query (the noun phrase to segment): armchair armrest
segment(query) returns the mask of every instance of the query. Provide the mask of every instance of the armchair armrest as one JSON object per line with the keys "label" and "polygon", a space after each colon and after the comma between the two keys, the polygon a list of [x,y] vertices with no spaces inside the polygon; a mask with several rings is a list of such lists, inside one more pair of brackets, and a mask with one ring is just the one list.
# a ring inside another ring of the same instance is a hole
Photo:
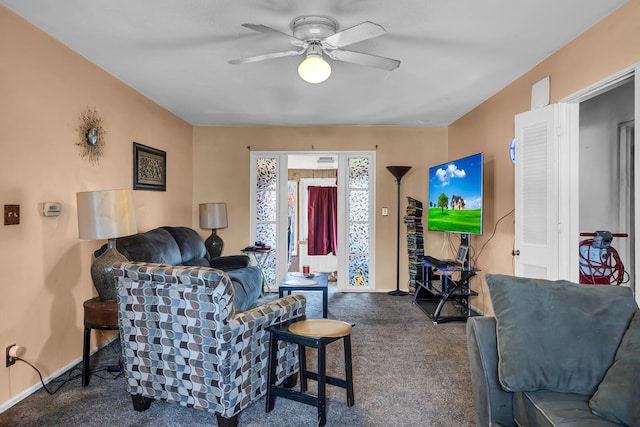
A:
{"label": "armchair armrest", "polygon": [[[267,392],[267,385],[269,342],[270,335],[265,329],[269,326],[305,315],[306,299],[301,295],[290,295],[246,311],[234,313],[229,321],[220,332],[222,346],[217,351],[220,365],[218,372],[222,374],[221,383],[234,385],[225,388],[220,400],[223,406],[222,416],[230,417]],[[278,348],[277,378],[281,381],[297,372],[299,368],[296,345],[284,343]]]}
{"label": "armchair armrest", "polygon": [[498,359],[496,329],[496,321],[494,317],[482,316],[484,317],[472,317],[467,320],[466,332],[471,372],[472,386],[476,422],[476,426],[492,426],[496,425],[507,426],[515,426],[513,419],[512,399],[512,393],[504,391],[500,384],[498,376]]}
{"label": "armchair armrest", "polygon": [[254,337],[263,332],[266,327],[299,317],[305,314],[306,304],[306,300],[304,296],[300,295],[291,295],[284,297],[246,311],[239,311],[234,313],[226,328],[232,337],[252,333]]}

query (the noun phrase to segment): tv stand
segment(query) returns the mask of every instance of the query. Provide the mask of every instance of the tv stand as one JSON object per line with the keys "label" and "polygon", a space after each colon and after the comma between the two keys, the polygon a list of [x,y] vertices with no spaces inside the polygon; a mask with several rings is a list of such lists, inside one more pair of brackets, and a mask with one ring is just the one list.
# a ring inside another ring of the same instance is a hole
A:
{"label": "tv stand", "polygon": [[416,280],[416,291],[413,303],[419,307],[435,324],[453,321],[465,321],[469,317],[479,314],[470,308],[469,297],[479,295],[469,287],[469,281],[476,275],[478,270],[469,267],[468,258],[463,266],[436,266],[425,260],[422,265],[423,271],[423,280]]}

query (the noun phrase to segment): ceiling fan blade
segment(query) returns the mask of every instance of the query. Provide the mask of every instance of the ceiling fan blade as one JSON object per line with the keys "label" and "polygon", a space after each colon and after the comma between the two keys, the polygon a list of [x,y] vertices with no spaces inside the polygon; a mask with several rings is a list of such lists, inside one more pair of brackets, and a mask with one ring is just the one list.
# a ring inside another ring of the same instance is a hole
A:
{"label": "ceiling fan blade", "polygon": [[330,50],[326,51],[327,55],[332,59],[340,61],[348,62],[373,67],[390,71],[398,68],[400,64],[399,60],[374,55],[351,51],[337,49],[335,50]]}
{"label": "ceiling fan blade", "polygon": [[338,48],[342,47],[361,41],[382,35],[387,31],[381,26],[369,21],[364,22],[344,30],[327,37],[322,41],[329,45],[329,47]]}
{"label": "ceiling fan blade", "polygon": [[275,36],[286,39],[292,44],[296,46],[303,46],[304,41],[298,39],[290,35],[274,29],[264,25],[252,24],[242,24],[243,27],[248,28],[261,33]]}
{"label": "ceiling fan blade", "polygon": [[299,51],[288,51],[266,54],[250,57],[241,58],[227,61],[231,64],[240,64],[256,62],[265,60],[278,58],[291,56],[295,56],[303,54],[307,49],[303,49]]}

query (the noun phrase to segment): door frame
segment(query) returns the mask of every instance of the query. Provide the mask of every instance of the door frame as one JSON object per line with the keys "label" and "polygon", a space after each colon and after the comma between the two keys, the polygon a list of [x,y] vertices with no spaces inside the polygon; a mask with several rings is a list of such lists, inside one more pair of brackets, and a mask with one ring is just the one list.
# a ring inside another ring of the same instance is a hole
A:
{"label": "door frame", "polygon": [[[254,242],[256,234],[256,200],[255,193],[256,178],[255,171],[253,166],[256,158],[265,157],[277,158],[277,203],[276,242],[285,242],[287,238],[287,197],[288,173],[282,173],[288,170],[288,155],[311,155],[315,156],[330,155],[338,157],[338,225],[339,229],[338,242],[338,281],[337,286],[339,290],[353,292],[369,292],[375,290],[375,216],[376,155],[375,151],[334,151],[325,150],[321,151],[252,151],[250,157],[251,166],[250,183],[250,239]],[[348,159],[354,157],[367,157],[369,161],[369,177],[370,181],[369,192],[369,269],[368,285],[360,288],[348,285],[349,271],[349,220],[347,207],[349,194],[347,186],[348,182]],[[275,288],[269,288],[277,291],[277,284],[281,282],[288,269],[286,251],[278,251],[276,253],[276,273]]]}
{"label": "door frame", "polygon": [[[579,174],[579,157],[574,154],[579,152],[579,104],[603,93],[611,90],[625,83],[631,78],[635,78],[634,91],[634,117],[635,123],[640,123],[640,85],[638,81],[640,74],[640,62],[639,62],[558,101],[560,108],[559,127],[558,131],[560,136],[558,165],[559,169],[560,190],[559,197],[559,223],[565,225],[561,227],[559,246],[560,254],[568,254],[567,261],[560,264],[560,278],[578,282],[579,278]],[[634,235],[635,247],[634,269],[640,266],[640,238]],[[635,197],[635,211],[634,220],[635,224],[640,224],[640,197]],[[640,188],[640,172],[634,175],[634,184],[636,191]],[[640,166],[640,150],[634,150],[634,164]],[[634,289],[636,301],[640,304],[640,293]]]}

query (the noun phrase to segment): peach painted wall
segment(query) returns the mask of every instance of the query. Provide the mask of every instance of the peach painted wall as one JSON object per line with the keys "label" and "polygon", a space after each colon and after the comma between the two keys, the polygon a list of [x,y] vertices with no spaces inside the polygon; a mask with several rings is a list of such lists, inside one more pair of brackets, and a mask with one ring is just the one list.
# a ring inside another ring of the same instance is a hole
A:
{"label": "peach painted wall", "polygon": [[[453,124],[449,128],[449,159],[484,150],[487,167],[485,175],[485,212],[483,236],[472,241],[477,251],[486,243],[484,250],[478,261],[479,268],[485,273],[513,274],[513,260],[511,254],[514,242],[513,214],[506,217],[497,227],[495,237],[487,243],[499,218],[508,213],[514,208],[514,166],[508,155],[508,146],[514,134],[514,115],[530,110],[531,86],[546,76],[550,76],[550,101],[553,103],[634,64],[640,60],[640,1],[632,0],[626,4],[515,81],[507,87]],[[471,302],[487,313],[493,313],[483,279],[475,279],[472,285],[481,294]]]}
{"label": "peach painted wall", "polygon": [[[15,343],[26,347],[25,359],[36,365],[46,378],[82,357],[83,301],[97,295],[92,285],[89,270],[93,253],[104,241],[78,241],[76,205],[76,192],[81,191],[132,187],[132,142],[137,141],[166,151],[168,159],[168,192],[133,191],[139,229],[143,231],[162,225],[187,225],[191,223],[192,195],[192,126],[178,118],[51,38],[0,5],[0,193],[0,204],[19,204],[21,209],[20,225],[0,225],[0,259],[2,263],[2,296],[0,300],[0,349]],[[88,107],[95,108],[104,121],[107,145],[104,156],[97,165],[81,159],[76,144],[79,113]],[[19,362],[10,368],[0,367],[0,408],[38,382],[37,374],[25,364]],[[39,213],[39,205],[46,200],[62,202],[62,216],[45,218]],[[92,344],[98,336],[104,342],[103,334],[94,333]]]}
{"label": "peach painted wall", "polygon": [[[447,129],[443,127],[328,127],[195,127],[194,132],[194,228],[198,228],[197,208],[199,203],[226,201],[228,210],[229,227],[218,231],[225,243],[224,254],[233,254],[249,244],[250,198],[250,151],[376,151],[376,189],[376,288],[380,290],[396,289],[396,227],[397,185],[394,178],[385,167],[389,165],[407,165],[413,167],[401,181],[401,211],[406,210],[406,195],[426,202],[428,167],[446,160]],[[406,242],[404,238],[407,227],[401,222],[400,269],[400,287],[406,290],[408,279]],[[389,216],[381,216],[381,207],[389,207]],[[205,230],[199,230],[203,238],[210,233]],[[439,241],[433,244],[439,249]]]}

